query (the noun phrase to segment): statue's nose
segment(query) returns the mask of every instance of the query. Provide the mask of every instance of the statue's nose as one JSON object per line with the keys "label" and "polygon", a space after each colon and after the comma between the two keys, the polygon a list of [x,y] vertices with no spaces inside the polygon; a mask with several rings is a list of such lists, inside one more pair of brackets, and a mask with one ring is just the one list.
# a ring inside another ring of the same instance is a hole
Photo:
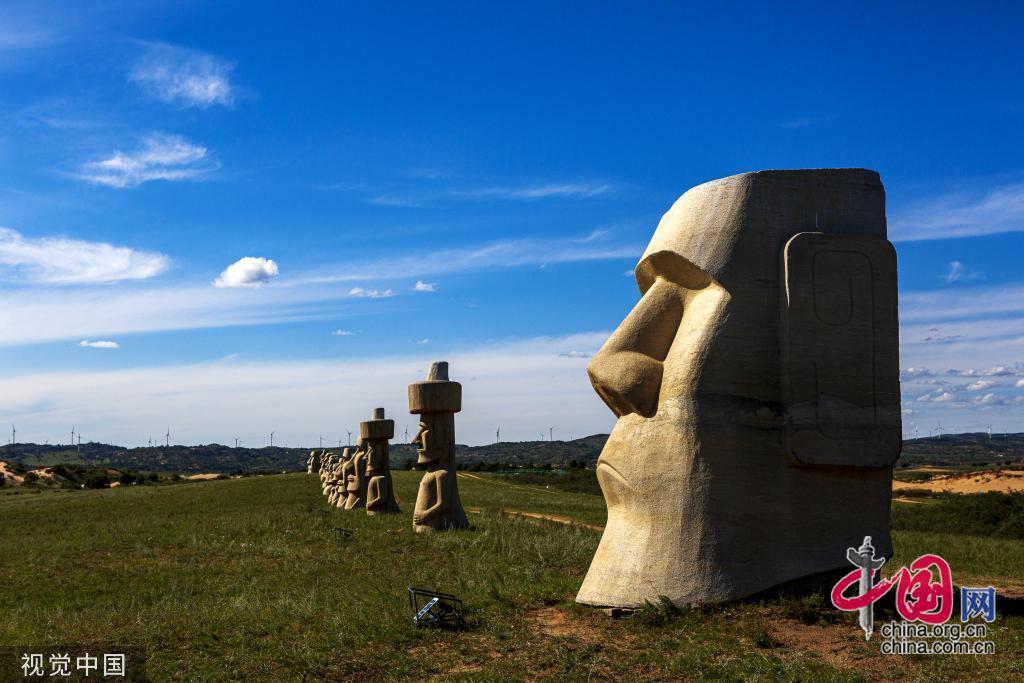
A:
{"label": "statue's nose", "polygon": [[587,369],[591,382],[597,392],[613,412],[619,417],[632,413],[636,413],[645,417],[651,417],[656,413],[663,372],[663,363],[641,353],[626,351],[603,351],[592,359]]}
{"label": "statue's nose", "polygon": [[660,277],[648,290],[588,365],[588,373],[595,389],[612,411],[619,417],[632,413],[648,417],[655,416],[663,375],[663,362],[676,335],[682,316],[687,289]]}

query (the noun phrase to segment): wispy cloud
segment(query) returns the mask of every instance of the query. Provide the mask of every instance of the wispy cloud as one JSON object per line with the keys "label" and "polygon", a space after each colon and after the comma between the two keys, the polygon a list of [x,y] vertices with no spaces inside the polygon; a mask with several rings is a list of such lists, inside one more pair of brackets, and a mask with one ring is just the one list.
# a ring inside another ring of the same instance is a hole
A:
{"label": "wispy cloud", "polygon": [[0,272],[12,279],[51,284],[77,284],[100,283],[151,278],[162,273],[168,268],[169,259],[162,254],[131,249],[100,242],[91,242],[63,237],[28,238],[16,231],[0,227]]}
{"label": "wispy cloud", "polygon": [[132,188],[146,182],[156,180],[177,181],[197,178],[215,169],[217,165],[205,147],[191,143],[180,135],[152,134],[143,139],[140,146],[130,152],[116,151],[107,158],[82,164],[75,176],[92,183],[119,189]]}
{"label": "wispy cloud", "polygon": [[[210,287],[209,282],[123,287],[83,287],[58,293],[42,287],[0,289],[0,308],[4,313],[4,325],[0,326],[0,346],[161,331],[282,323],[303,320],[338,320],[355,309],[361,299],[396,297],[396,288],[379,286],[378,282],[399,281],[441,273],[463,272],[559,262],[637,257],[642,248],[592,243],[578,244],[566,239],[550,240],[535,239],[487,244],[471,248],[415,253],[361,262],[361,272],[351,272],[351,263],[276,279],[272,288]],[[353,283],[349,288],[338,290],[339,282]],[[374,282],[373,288],[355,281]]]}
{"label": "wispy cloud", "polygon": [[394,296],[393,290],[389,289],[380,290],[376,289],[368,289],[361,287],[353,287],[348,292],[349,296],[360,298],[388,298]]}
{"label": "wispy cloud", "polygon": [[[578,363],[570,363],[556,355],[561,348],[596,350],[607,337],[606,331],[555,338],[521,339],[470,348],[445,350],[442,357],[430,347],[412,346],[408,355],[298,361],[262,362],[241,360],[100,371],[35,372],[28,374],[4,373],[0,378],[0,413],[17,422],[19,434],[40,441],[65,433],[70,424],[89,424],[89,438],[121,444],[145,444],[151,432],[162,433],[170,426],[173,440],[183,443],[231,442],[238,435],[246,444],[265,443],[268,422],[280,426],[274,442],[315,444],[319,436],[344,437],[343,427],[367,419],[368,406],[382,406],[402,424],[403,414],[414,427],[416,416],[408,416],[405,394],[408,383],[424,376],[431,360],[449,360],[452,378],[463,383],[465,396],[472,397],[472,409],[459,414],[459,440],[463,443],[485,443],[493,440],[495,425],[501,424],[502,435],[510,439],[536,439],[537,425],[557,424],[566,437],[606,432],[614,425],[614,415],[602,404]],[[359,391],[338,392],[338,386],[360,387]]]}
{"label": "wispy cloud", "polygon": [[116,349],[120,348],[120,344],[114,341],[106,340],[99,340],[95,341],[85,340],[81,340],[78,345],[81,347],[105,349]]}
{"label": "wispy cloud", "polygon": [[235,91],[229,78],[233,65],[212,55],[196,50],[160,44],[149,46],[144,56],[136,63],[130,75],[130,80],[136,83],[152,96],[166,102],[204,109],[214,105],[230,106],[235,100]]}
{"label": "wispy cloud", "polygon": [[786,129],[796,129],[808,127],[822,122],[828,119],[820,117],[800,116],[783,123],[782,127]]}
{"label": "wispy cloud", "polygon": [[450,273],[499,268],[613,259],[635,259],[643,252],[642,245],[609,244],[596,239],[583,242],[573,238],[559,239],[524,238],[517,240],[504,240],[477,246],[441,250],[360,263],[354,270],[351,264],[346,264],[343,273],[337,274],[330,268],[319,269],[298,280],[324,283],[410,277],[420,278]]}
{"label": "wispy cloud", "polygon": [[495,199],[529,201],[550,198],[579,198],[586,199],[608,194],[613,190],[613,186],[606,182],[563,182],[523,186],[501,186],[470,189],[449,189],[447,194],[454,197],[462,197],[470,199]]}
{"label": "wispy cloud", "polygon": [[430,283],[419,280],[411,287],[412,291],[421,292],[436,292],[436,283]]}
{"label": "wispy cloud", "polygon": [[944,278],[947,283],[951,283],[961,281],[967,281],[984,279],[984,273],[968,268],[965,264],[957,260],[949,262],[949,268]]}
{"label": "wispy cloud", "polygon": [[949,193],[918,202],[896,213],[890,220],[890,239],[897,241],[906,241],[966,237],[1024,230],[1024,183],[1010,183],[993,188],[981,193]]}
{"label": "wispy cloud", "polygon": [[612,194],[617,190],[616,185],[606,181],[565,181],[518,185],[498,185],[475,187],[442,187],[435,184],[414,184],[410,187],[389,183],[377,185],[345,182],[326,185],[321,189],[356,193],[362,195],[367,202],[382,206],[407,207],[420,207],[428,204],[454,200],[459,201],[493,201],[530,202],[551,199],[589,199]]}
{"label": "wispy cloud", "polygon": [[332,336],[346,337],[355,335],[355,332],[349,330],[341,329],[337,329],[332,332]]}
{"label": "wispy cloud", "polygon": [[226,268],[213,283],[214,287],[222,288],[245,287],[257,287],[277,276],[279,272],[278,264],[273,260],[261,257],[243,257]]}

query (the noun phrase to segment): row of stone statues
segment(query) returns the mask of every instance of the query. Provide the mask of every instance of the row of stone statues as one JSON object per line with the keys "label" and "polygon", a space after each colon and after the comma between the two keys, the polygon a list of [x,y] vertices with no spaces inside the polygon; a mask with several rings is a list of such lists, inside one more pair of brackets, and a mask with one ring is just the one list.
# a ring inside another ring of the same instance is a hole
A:
{"label": "row of stone statues", "polygon": [[[417,448],[417,463],[427,468],[421,481],[413,516],[414,529],[417,533],[467,528],[468,521],[459,497],[455,467],[455,442],[454,413],[461,411],[461,384],[449,380],[447,362],[432,363],[426,380],[408,385],[409,412],[420,416],[419,428],[412,442]],[[318,473],[322,483],[322,491],[329,505],[346,510],[364,508],[368,515],[399,513],[400,509],[394,494],[390,471],[389,441],[394,435],[394,420],[386,419],[384,408],[376,408],[370,420],[360,422],[359,438],[354,449],[346,448],[338,455],[324,451],[312,451],[307,462],[307,474]]]}

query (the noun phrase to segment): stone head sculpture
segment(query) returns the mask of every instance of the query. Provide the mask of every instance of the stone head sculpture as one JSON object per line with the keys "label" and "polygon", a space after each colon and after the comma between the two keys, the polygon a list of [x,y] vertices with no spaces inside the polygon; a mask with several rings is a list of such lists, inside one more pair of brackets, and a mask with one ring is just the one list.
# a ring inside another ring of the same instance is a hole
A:
{"label": "stone head sculpture", "polygon": [[665,215],[634,271],[642,297],[587,367],[593,386],[618,419],[598,462],[597,475],[608,506],[608,525],[576,600],[592,605],[635,606],[663,594],[678,604],[731,600],[845,567],[845,550],[870,534],[882,554],[892,555],[889,522],[892,466],[901,449],[895,252],[886,238],[884,190],[876,172],[859,169],[751,172],[703,184],[686,192]]}
{"label": "stone head sculpture", "polygon": [[412,442],[417,447],[418,463],[426,465],[427,471],[420,483],[413,520],[416,533],[468,527],[468,522],[459,497],[455,467],[455,438],[454,413],[461,411],[461,384],[448,380],[448,362],[435,362],[431,366],[426,380],[408,385],[409,412],[420,416],[419,429]]}
{"label": "stone head sculpture", "polygon": [[366,464],[366,445],[361,437],[357,442],[356,449],[345,463],[342,469],[346,486],[347,497],[344,503],[344,509],[349,510],[365,507],[367,484],[365,472]]}
{"label": "stone head sculpture", "polygon": [[367,456],[365,473],[367,481],[366,511],[368,515],[398,513],[400,509],[394,497],[390,472],[389,453],[389,441],[394,435],[394,421],[386,418],[384,408],[375,408],[372,420],[360,422],[360,439],[366,444]]}

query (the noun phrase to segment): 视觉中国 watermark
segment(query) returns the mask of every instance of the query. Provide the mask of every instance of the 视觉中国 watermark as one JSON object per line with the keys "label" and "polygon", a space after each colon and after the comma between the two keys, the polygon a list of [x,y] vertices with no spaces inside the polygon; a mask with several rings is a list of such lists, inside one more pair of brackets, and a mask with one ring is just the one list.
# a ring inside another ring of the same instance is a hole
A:
{"label": "\u89c6\u89c9\u4e2d\u56fd watermark", "polygon": [[954,619],[954,589],[950,565],[940,555],[923,554],[907,566],[901,567],[888,578],[879,578],[878,573],[886,559],[875,556],[870,537],[866,537],[860,548],[847,548],[847,560],[856,567],[836,583],[831,592],[832,605],[841,610],[858,612],[858,622],[869,641],[875,630],[874,617],[874,603],[893,590],[896,610],[902,620],[884,623],[879,629],[882,654],[994,654],[994,643],[988,639],[988,625],[996,619],[996,592],[994,587],[961,587],[959,593],[960,600],[959,621]]}

